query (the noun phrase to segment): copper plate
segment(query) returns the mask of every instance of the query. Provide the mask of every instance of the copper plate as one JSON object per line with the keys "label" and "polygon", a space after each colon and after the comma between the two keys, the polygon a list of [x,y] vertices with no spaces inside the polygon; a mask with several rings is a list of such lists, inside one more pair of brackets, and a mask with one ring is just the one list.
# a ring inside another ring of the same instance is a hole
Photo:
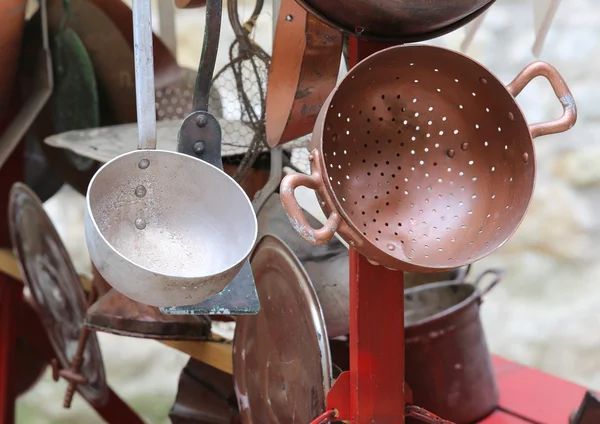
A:
{"label": "copper plate", "polygon": [[[17,256],[25,285],[29,288],[32,302],[35,306],[53,347],[58,360],[62,367],[68,367],[76,350],[86,311],[86,302],[79,278],[73,266],[70,258],[60,238],[37,196],[25,184],[17,183],[11,188],[9,208],[9,223],[13,248]],[[89,382],[77,386],[78,391],[92,404],[101,404],[107,399],[108,393],[100,348],[95,334],[91,332],[86,345],[81,373]]]}
{"label": "copper plate", "polygon": [[325,410],[325,397],[331,385],[331,361],[323,315],[314,289],[300,263],[291,250],[280,239],[267,234],[258,243],[251,259],[251,265],[261,303],[261,311],[256,315],[238,317],[233,345],[233,369],[235,388],[242,420],[245,424],[294,423],[304,424],[310,422]]}

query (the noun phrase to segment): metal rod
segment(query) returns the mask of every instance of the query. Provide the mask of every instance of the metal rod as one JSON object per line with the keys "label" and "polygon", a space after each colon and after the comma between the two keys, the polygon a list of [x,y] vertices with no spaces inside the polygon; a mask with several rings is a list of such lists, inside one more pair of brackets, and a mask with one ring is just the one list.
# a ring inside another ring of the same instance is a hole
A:
{"label": "metal rod", "polygon": [[196,82],[193,101],[193,107],[194,111],[208,111],[209,94],[218,52],[219,39],[220,35],[222,14],[222,0],[207,0],[206,6],[205,25],[204,40]]}
{"label": "metal rod", "polygon": [[133,0],[132,8],[133,16],[134,53],[135,71],[136,97],[136,104],[138,127],[138,149],[156,149],[156,117],[152,37],[152,27],[151,0]]}

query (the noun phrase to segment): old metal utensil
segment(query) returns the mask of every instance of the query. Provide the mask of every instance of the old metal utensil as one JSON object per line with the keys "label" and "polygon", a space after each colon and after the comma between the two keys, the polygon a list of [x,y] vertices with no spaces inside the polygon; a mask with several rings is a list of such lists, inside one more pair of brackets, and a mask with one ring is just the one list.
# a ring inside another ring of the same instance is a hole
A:
{"label": "old metal utensil", "polygon": [[249,424],[280,423],[309,423],[325,409],[325,397],[330,388],[332,375],[330,351],[326,335],[325,322],[315,291],[299,261],[288,247],[276,237],[267,235],[262,237],[252,255],[251,262],[262,304],[261,311],[256,315],[237,318],[233,348],[233,373],[240,414],[243,422]]}
{"label": "old metal utensil", "polygon": [[[461,267],[485,257],[503,245],[514,233],[522,221],[533,193],[536,168],[533,139],[542,136],[567,131],[575,124],[577,117],[575,103],[567,85],[556,69],[546,62],[535,62],[527,66],[506,86],[486,68],[461,53],[436,47],[420,45],[391,47],[373,54],[354,67],[330,95],[321,110],[311,140],[311,175],[294,174],[283,178],[280,193],[291,222],[304,239],[313,244],[325,243],[337,232],[360,253],[373,262],[392,269],[414,272],[440,271]],[[515,98],[533,78],[544,76],[550,83],[563,109],[562,117],[548,122],[529,124]],[[294,197],[294,189],[303,185],[318,192],[328,223],[317,231],[307,225]]]}
{"label": "old metal utensil", "polygon": [[283,0],[279,10],[273,47],[273,53],[269,73],[266,100],[266,131],[267,143],[272,147],[294,140],[311,132],[323,102],[334,88],[337,80],[342,52],[342,33],[337,29],[331,27],[303,9],[295,0]]}
{"label": "old metal utensil", "polygon": [[[194,314],[227,315],[232,314],[241,315],[254,314],[259,311],[260,304],[255,285],[252,270],[249,261],[246,261],[241,271],[224,290],[212,298],[194,306],[184,306],[164,307],[160,310],[166,314]],[[252,203],[255,214],[258,214],[269,197],[277,188],[281,180],[282,170],[282,149],[278,147],[271,150],[271,168],[268,181],[256,196]]]}
{"label": "old metal utensil", "polygon": [[[237,183],[217,167],[190,155],[156,149],[156,124],[153,75],[151,9],[149,0],[134,0],[133,6],[138,127],[138,150],[121,155],[103,166],[91,180],[88,192],[85,225],[86,239],[91,258],[103,278],[114,288],[133,300],[153,306],[170,306],[191,305],[210,298],[224,289],[241,270],[255,242],[257,230],[257,222],[249,199]],[[202,118],[194,121],[199,127],[207,123]],[[194,144],[199,151],[203,142],[196,140],[199,144]],[[207,83],[197,80],[197,85]]]}
{"label": "old metal utensil", "polygon": [[431,283],[405,290],[406,382],[410,385],[415,403],[447,419],[460,424],[477,422],[496,408],[498,404],[498,391],[491,359],[479,313],[479,309],[484,296],[500,282],[504,274],[503,270],[489,269],[478,276],[473,285],[463,281],[451,281]]}
{"label": "old metal utensil", "polygon": [[205,340],[210,336],[211,324],[210,319],[205,316],[169,316],[161,313],[158,308],[136,302],[123,295],[109,286],[93,266],[94,279],[93,283],[101,297],[87,309],[85,325],[93,330],[131,337],[165,340]]}
{"label": "old metal utensil", "polygon": [[[20,64],[23,71],[21,82],[26,85],[27,93],[22,106],[17,114],[0,137],[0,167],[4,164],[32,124],[51,96],[53,84],[52,66],[47,27],[47,17],[46,0],[41,0],[39,12],[30,21],[41,26],[41,31],[32,31],[31,37],[35,36],[41,38],[40,51],[33,53],[37,55],[35,63]],[[29,41],[29,37],[24,40]],[[24,49],[28,48],[29,44]]]}
{"label": "old metal utensil", "polygon": [[458,0],[443,2],[424,2],[420,0],[297,0],[305,9],[330,25],[339,29],[353,36],[374,41],[380,41],[398,44],[420,41],[441,36],[465,25],[490,7],[496,0]]}
{"label": "old metal utensil", "polygon": [[80,281],[67,252],[57,232],[36,195],[23,183],[15,183],[11,189],[9,204],[9,220],[12,243],[17,257],[25,285],[29,288],[30,298],[46,329],[57,358],[55,377],[61,376],[71,382],[65,398],[65,407],[69,406],[75,389],[93,405],[102,405],[109,399],[101,353],[96,335],[83,326],[87,304]]}

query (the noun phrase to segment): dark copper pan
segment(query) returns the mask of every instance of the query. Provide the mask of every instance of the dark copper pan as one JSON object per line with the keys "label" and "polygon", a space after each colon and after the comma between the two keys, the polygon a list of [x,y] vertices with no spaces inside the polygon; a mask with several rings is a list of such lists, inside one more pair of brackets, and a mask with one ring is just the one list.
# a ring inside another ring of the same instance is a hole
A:
{"label": "dark copper pan", "polygon": [[493,4],[496,0],[464,0],[442,1],[404,0],[297,0],[306,10],[331,26],[339,29],[353,36],[374,41],[387,42],[396,44],[414,42],[435,38],[460,28],[479,16]]}
{"label": "dark copper pan", "polygon": [[[352,69],[325,102],[314,129],[310,148],[312,175],[296,174],[287,176],[281,183],[281,197],[291,222],[304,239],[314,244],[325,244],[336,231],[352,246],[371,261],[391,268],[411,272],[441,271],[466,265],[487,256],[507,241],[521,223],[533,193],[535,177],[534,137],[567,131],[574,125],[577,116],[574,100],[565,82],[555,68],[544,62],[531,63],[507,86],[480,64],[457,52],[430,46],[391,47],[371,56]],[[515,98],[532,79],[541,75],[549,81],[563,108],[563,116],[550,122],[528,124]],[[294,197],[294,188],[305,186],[318,192],[323,210],[330,219],[322,229],[314,230],[307,222]]]}
{"label": "dark copper pan", "polygon": [[2,54],[0,57],[0,116],[6,112],[13,89],[17,72],[19,53],[20,53],[22,36],[25,24],[25,12],[27,0],[4,0],[0,2],[0,50]]}
{"label": "dark copper pan", "polygon": [[276,28],[266,96],[266,131],[268,145],[274,147],[310,133],[323,103],[336,84],[341,59],[342,43],[342,36],[340,31],[324,23],[308,13],[293,0],[282,0]]}

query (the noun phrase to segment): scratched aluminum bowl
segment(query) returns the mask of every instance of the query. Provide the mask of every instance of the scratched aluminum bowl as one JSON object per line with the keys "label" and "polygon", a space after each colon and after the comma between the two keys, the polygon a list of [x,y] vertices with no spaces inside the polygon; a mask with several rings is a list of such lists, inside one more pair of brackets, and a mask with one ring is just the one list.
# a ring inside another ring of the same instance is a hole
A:
{"label": "scratched aluminum bowl", "polygon": [[85,227],[86,240],[92,261],[104,279],[115,289],[133,300],[152,306],[180,306],[196,304],[213,296],[225,288],[237,274],[253,248],[257,235],[257,221],[249,199],[241,187],[229,176],[214,166],[188,155],[163,150],[138,150],[121,155],[105,164],[92,179],[88,188]]}

